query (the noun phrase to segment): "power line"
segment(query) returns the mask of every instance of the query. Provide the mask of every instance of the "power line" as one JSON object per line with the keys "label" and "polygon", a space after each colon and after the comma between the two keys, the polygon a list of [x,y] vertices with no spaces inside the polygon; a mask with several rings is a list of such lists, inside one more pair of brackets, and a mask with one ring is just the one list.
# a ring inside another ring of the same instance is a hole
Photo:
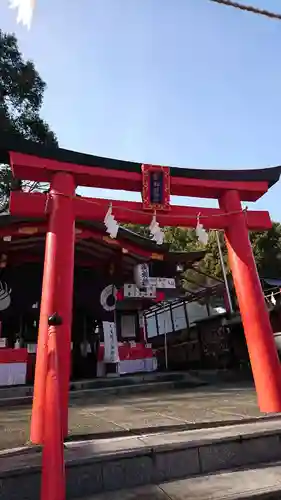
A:
{"label": "power line", "polygon": [[234,8],[252,13],[261,15],[272,19],[281,20],[281,13],[276,13],[266,10],[257,8],[253,6],[248,5],[244,5],[230,0],[208,0],[214,3],[220,4]]}

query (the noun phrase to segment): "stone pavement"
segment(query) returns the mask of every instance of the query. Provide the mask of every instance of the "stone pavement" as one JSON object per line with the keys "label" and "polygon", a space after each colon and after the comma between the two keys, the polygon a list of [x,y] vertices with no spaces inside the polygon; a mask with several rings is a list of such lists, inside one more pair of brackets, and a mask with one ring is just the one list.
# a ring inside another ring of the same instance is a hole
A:
{"label": "stone pavement", "polygon": [[[102,399],[97,404],[97,399],[93,400],[89,397],[73,401],[70,407],[69,421],[70,433],[72,437],[103,435],[126,432],[142,429],[152,430],[154,428],[172,427],[207,423],[224,422],[262,416],[257,406],[254,388],[244,384],[234,386],[206,387],[169,391],[159,393],[121,396]],[[30,417],[31,411],[30,407],[14,407],[10,408],[0,408],[0,449],[22,446],[28,442]]]}
{"label": "stone pavement", "polygon": [[256,499],[276,500],[281,498],[281,465],[278,463],[242,470],[221,473],[197,477],[165,483],[154,487],[154,485],[136,489],[95,495],[83,500],[181,500],[221,500]]}

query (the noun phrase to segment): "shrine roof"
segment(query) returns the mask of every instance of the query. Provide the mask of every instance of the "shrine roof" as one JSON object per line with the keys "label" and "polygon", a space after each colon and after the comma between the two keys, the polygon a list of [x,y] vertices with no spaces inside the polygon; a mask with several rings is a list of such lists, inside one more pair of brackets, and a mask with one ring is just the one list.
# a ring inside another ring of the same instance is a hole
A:
{"label": "shrine roof", "polygon": [[[10,163],[9,152],[15,152],[47,159],[88,167],[99,167],[109,170],[141,173],[141,169],[142,163],[102,157],[73,151],[52,146],[47,146],[9,134],[2,133],[0,136],[0,163]],[[170,173],[171,177],[209,180],[216,180],[233,182],[237,181],[248,182],[267,182],[269,188],[279,180],[281,172],[281,166],[276,166],[261,169],[239,170],[218,170],[170,167]]]}
{"label": "shrine roof", "polygon": [[[163,261],[167,263],[183,263],[188,267],[204,258],[206,251],[184,252],[171,252],[168,244],[159,245],[147,238],[122,227],[119,228],[117,239],[113,240],[107,235],[103,224],[90,222],[76,221],[76,251],[88,260],[95,259],[99,261],[107,262],[115,256],[122,255],[122,261],[125,267],[129,270],[136,264],[141,262],[158,261]],[[44,247],[46,227],[46,221],[39,219],[22,219],[9,215],[2,215],[0,218],[0,252],[5,254],[14,253],[22,253],[22,257],[28,253],[34,253],[42,257],[44,252]],[[4,236],[12,236],[11,241],[3,241]]]}

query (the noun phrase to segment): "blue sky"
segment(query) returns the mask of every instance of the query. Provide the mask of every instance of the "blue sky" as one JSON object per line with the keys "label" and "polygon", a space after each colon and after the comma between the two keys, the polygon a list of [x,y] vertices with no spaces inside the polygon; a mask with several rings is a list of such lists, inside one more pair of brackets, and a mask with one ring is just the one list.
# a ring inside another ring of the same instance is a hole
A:
{"label": "blue sky", "polygon": [[[31,32],[16,24],[16,14],[7,8],[9,0],[2,0],[0,6],[1,30],[16,32],[24,57],[33,59],[41,75],[48,84],[42,114],[57,134],[62,147],[106,156],[158,164],[212,169],[257,168],[281,164],[281,23],[214,4],[205,0],[38,0]],[[269,210],[273,219],[281,221],[281,182],[256,204],[257,208]],[[252,4],[281,12],[281,0],[252,0]],[[211,201],[181,199],[181,203],[213,205]],[[121,198],[135,199],[135,195],[121,193]]]}

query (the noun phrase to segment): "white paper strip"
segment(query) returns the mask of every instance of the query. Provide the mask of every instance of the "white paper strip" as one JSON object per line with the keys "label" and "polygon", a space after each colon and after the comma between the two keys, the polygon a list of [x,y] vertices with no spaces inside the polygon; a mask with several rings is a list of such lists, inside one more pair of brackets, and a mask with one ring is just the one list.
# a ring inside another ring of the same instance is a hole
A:
{"label": "white paper strip", "polygon": [[204,230],[203,224],[200,223],[199,218],[198,219],[196,229],[196,235],[199,241],[200,242],[204,245],[206,246],[208,242],[208,234],[205,229]]}

